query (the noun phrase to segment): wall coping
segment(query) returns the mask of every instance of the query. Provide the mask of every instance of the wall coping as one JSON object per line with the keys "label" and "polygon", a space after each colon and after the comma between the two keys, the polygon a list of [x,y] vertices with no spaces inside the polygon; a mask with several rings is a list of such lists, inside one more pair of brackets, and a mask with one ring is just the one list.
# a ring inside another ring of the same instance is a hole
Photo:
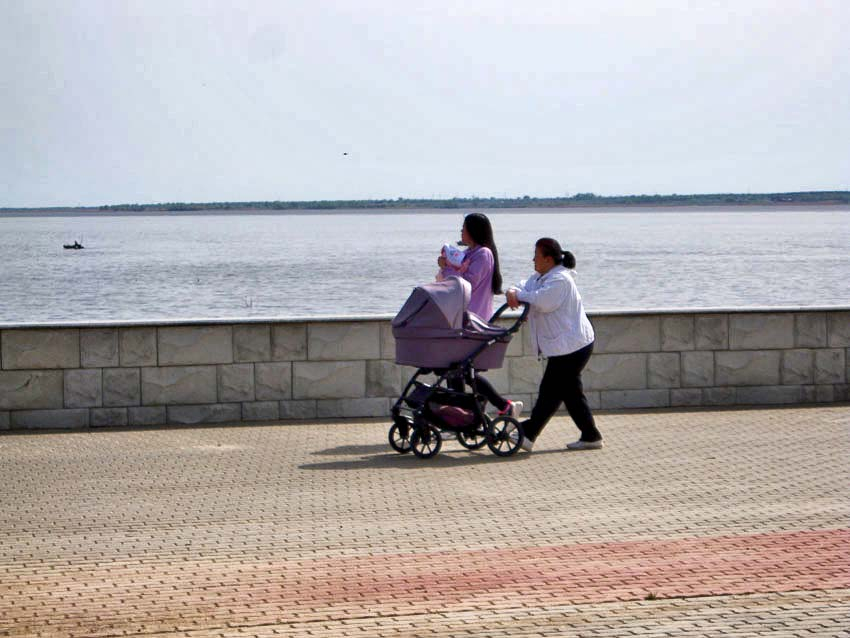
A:
{"label": "wall coping", "polygon": [[[0,330],[51,328],[100,328],[205,325],[307,323],[353,322],[383,322],[391,320],[395,315],[323,315],[296,317],[238,317],[128,320],[33,322],[0,322]],[[601,311],[587,311],[590,317],[658,315],[707,314],[782,313],[793,312],[825,312],[850,311],[850,305],[833,305],[831,306],[785,306],[767,307],[761,306],[728,308],[724,307],[661,308],[655,309],[616,309]],[[508,312],[503,317],[518,317],[518,313]]]}

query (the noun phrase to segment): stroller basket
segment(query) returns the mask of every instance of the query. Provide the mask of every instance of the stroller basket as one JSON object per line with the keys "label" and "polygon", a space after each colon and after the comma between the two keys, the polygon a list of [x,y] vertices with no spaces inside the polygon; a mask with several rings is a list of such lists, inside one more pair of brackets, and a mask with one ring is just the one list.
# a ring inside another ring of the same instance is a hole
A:
{"label": "stroller basket", "polygon": [[421,411],[425,418],[432,422],[443,423],[453,427],[461,427],[473,424],[477,418],[474,395],[456,392],[437,386],[432,386],[418,381],[414,383],[414,388],[404,398],[404,402],[409,409]]}

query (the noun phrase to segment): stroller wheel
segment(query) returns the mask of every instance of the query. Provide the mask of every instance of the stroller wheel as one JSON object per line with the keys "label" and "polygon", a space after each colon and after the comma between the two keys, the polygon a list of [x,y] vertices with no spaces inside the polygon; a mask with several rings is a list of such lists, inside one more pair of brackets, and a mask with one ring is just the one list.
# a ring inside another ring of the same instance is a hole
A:
{"label": "stroller wheel", "polygon": [[489,429],[487,439],[487,444],[491,451],[498,456],[502,457],[511,456],[519,450],[524,439],[524,436],[521,424],[514,418],[507,416],[500,416],[493,420]]}
{"label": "stroller wheel", "polygon": [[479,427],[472,431],[457,431],[457,440],[461,445],[470,450],[474,450],[482,448],[487,442],[487,431],[486,427]]}
{"label": "stroller wheel", "polygon": [[423,459],[432,457],[438,453],[442,444],[442,439],[438,429],[429,425],[413,430],[410,437],[410,444],[413,451],[416,456]]}
{"label": "stroller wheel", "polygon": [[411,450],[410,436],[410,427],[405,428],[406,432],[402,432],[402,428],[400,428],[398,424],[393,424],[389,430],[388,437],[390,446],[397,452],[401,454],[405,454]]}

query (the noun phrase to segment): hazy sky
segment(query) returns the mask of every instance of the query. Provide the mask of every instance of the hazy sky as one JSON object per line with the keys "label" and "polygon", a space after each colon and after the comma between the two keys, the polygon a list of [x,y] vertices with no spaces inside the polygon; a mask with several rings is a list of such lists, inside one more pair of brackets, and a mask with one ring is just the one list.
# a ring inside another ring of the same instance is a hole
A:
{"label": "hazy sky", "polygon": [[850,2],[839,0],[620,1],[384,0],[352,1],[0,0],[0,206],[90,205],[133,202],[282,200],[468,196],[736,192],[850,189]]}

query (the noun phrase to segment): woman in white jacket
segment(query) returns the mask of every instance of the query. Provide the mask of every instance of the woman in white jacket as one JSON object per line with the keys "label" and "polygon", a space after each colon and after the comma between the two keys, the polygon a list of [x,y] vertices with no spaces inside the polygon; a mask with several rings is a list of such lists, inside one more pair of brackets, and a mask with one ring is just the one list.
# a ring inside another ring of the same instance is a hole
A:
{"label": "woman in white jacket", "polygon": [[582,387],[581,372],[591,356],[595,337],[592,325],[586,315],[574,278],[575,257],[571,253],[562,251],[560,244],[552,238],[541,238],[536,242],[534,260],[535,274],[517,287],[512,287],[506,292],[507,304],[514,309],[522,302],[530,304],[529,327],[535,351],[548,359],[535,404],[529,419],[522,423],[525,436],[523,447],[530,452],[537,437],[563,402],[581,433],[579,440],[569,444],[567,448],[575,450],[598,449],[603,446],[602,436],[597,428]]}

